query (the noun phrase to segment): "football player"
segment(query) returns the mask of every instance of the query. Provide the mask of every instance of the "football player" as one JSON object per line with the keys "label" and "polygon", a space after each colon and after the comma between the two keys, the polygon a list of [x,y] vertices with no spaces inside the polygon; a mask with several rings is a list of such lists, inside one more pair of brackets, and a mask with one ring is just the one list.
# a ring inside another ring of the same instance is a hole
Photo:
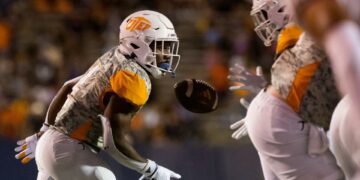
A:
{"label": "football player", "polygon": [[56,96],[49,107],[48,113],[44,125],[40,132],[19,142],[20,147],[15,150],[22,151],[16,157],[25,159],[21,161],[25,163],[35,156],[39,172],[38,179],[115,179],[114,174],[104,162],[96,154],[102,149],[121,164],[142,174],[141,179],[169,180],[173,178],[180,179],[180,175],[168,169],[140,156],[128,141],[127,136],[131,119],[141,108],[146,102],[151,90],[149,75],[159,79],[167,73],[174,74],[180,59],[178,52],[178,37],[170,20],[164,15],[154,11],[145,10],[136,12],[130,15],[121,23],[119,36],[120,40],[119,46],[113,48],[100,57],[82,76],[65,84]]}
{"label": "football player", "polygon": [[[234,138],[240,138],[244,128],[241,124],[245,124],[252,142],[258,151],[265,179],[342,179],[344,176],[335,159],[327,145],[327,138],[323,128],[329,128],[331,115],[339,99],[331,74],[330,68],[325,55],[319,47],[297,26],[289,21],[291,17],[286,10],[284,3],[280,0],[254,0],[251,13],[256,26],[255,31],[268,47],[276,39],[278,31],[281,30],[277,41],[276,58],[271,71],[271,84],[259,92],[250,105],[244,123],[237,122],[233,124],[231,128],[236,130],[233,135]],[[259,86],[255,84],[244,84],[250,86]]]}

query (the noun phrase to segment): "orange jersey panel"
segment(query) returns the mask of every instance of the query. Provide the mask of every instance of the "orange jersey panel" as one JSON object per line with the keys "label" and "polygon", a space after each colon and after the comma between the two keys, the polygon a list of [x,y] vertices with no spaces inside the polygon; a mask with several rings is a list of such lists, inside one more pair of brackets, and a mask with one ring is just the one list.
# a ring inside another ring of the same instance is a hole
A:
{"label": "orange jersey panel", "polygon": [[76,129],[70,134],[70,138],[71,137],[75,139],[80,140],[82,141],[86,139],[86,136],[92,125],[92,121],[91,120],[87,120],[85,121]]}
{"label": "orange jersey panel", "polygon": [[120,97],[124,98],[128,100],[132,103],[139,106],[143,105],[146,103],[148,96],[147,87],[145,81],[137,74],[133,72],[125,70],[120,70],[122,71],[119,71],[114,75],[110,78],[110,83],[112,91],[118,95]]}
{"label": "orange jersey panel", "polygon": [[296,113],[297,111],[298,113],[301,102],[303,96],[307,90],[307,88],[311,81],[313,77],[313,76],[317,69],[320,63],[315,63],[303,67],[299,69],[295,77],[287,98],[286,100],[287,102],[292,108]]}

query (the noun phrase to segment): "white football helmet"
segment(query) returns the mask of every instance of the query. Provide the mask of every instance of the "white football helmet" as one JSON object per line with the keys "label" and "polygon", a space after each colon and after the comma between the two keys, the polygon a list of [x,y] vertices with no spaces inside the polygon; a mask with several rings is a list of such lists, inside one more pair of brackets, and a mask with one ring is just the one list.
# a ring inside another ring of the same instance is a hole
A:
{"label": "white football helmet", "polygon": [[290,19],[290,16],[285,7],[285,3],[281,0],[253,0],[253,4],[252,9],[250,14],[252,17],[255,24],[255,30],[260,39],[264,42],[265,46],[271,46],[271,43],[276,39],[279,32],[285,25],[289,23]]}
{"label": "white football helmet", "polygon": [[178,53],[179,43],[177,35],[171,22],[167,17],[160,13],[148,10],[144,10],[133,13],[124,20],[120,26],[120,31],[119,35],[120,43],[120,50],[131,57],[150,73],[153,77],[158,78],[162,77],[166,72],[170,72],[173,76],[180,60],[180,56]]}

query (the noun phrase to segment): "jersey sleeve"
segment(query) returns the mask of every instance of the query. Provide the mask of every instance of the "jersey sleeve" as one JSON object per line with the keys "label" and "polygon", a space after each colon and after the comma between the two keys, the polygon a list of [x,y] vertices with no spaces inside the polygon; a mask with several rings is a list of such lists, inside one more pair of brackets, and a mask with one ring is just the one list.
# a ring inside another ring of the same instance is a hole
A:
{"label": "jersey sleeve", "polygon": [[127,70],[120,70],[115,73],[110,79],[110,84],[111,88],[110,91],[114,93],[120,97],[126,99],[132,103],[138,106],[141,106],[145,104],[148,98],[148,94],[145,80],[138,74]]}

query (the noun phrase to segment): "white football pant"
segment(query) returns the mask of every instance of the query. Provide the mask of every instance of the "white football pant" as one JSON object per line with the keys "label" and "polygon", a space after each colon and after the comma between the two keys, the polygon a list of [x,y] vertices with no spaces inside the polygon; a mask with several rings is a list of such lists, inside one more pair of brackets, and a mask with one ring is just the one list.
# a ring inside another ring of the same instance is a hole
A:
{"label": "white football pant", "polygon": [[310,180],[333,180],[344,179],[344,176],[340,168],[339,168],[333,155],[329,150],[325,133],[315,126],[309,123],[303,123],[302,120],[286,103],[262,90],[251,103],[246,116],[246,124],[250,138],[259,154],[262,167],[264,174],[266,180],[285,179]]}
{"label": "white football pant", "polygon": [[115,176],[106,164],[93,152],[92,152],[88,146],[77,140],[71,138],[62,133],[52,129],[47,130],[39,140],[37,145],[35,157],[39,173],[38,174],[37,180],[47,180],[51,179],[62,180],[85,180],[116,180]]}
{"label": "white football pant", "polygon": [[353,113],[353,112],[359,109],[354,107],[356,106],[351,106],[351,102],[348,96],[344,97],[337,106],[334,112],[332,117],[332,121],[330,125],[329,134],[330,144],[330,148],[334,154],[345,174],[347,179],[351,180],[360,179],[360,130],[359,132],[360,123],[359,118],[355,118],[357,114]]}

